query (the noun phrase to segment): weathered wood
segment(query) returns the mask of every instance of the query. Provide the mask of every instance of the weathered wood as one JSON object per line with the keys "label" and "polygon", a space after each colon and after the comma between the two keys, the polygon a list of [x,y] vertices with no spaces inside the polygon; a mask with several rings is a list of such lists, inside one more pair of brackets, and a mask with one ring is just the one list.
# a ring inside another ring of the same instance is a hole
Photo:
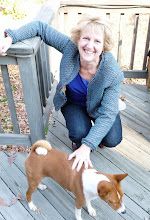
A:
{"label": "weathered wood", "polygon": [[146,81],[148,89],[150,89],[150,52],[149,50],[148,57],[148,62],[147,66],[148,72],[147,83]]}
{"label": "weathered wood", "polygon": [[[24,206],[24,210],[27,210],[29,216],[31,215],[34,219],[39,220],[49,219],[49,218],[53,216],[54,219],[62,220],[65,218],[62,218],[62,217],[53,206],[53,205],[49,203],[41,193],[40,191],[36,191],[35,195],[34,193],[33,195],[33,199],[38,207],[40,208],[40,212],[42,213],[36,214],[38,213],[32,211],[28,208],[27,203],[25,198],[25,194],[28,186],[26,176],[23,174],[25,174],[24,167],[24,161],[26,157],[21,157],[22,158],[21,163],[17,163],[18,159],[19,161],[19,157],[15,159],[17,160],[16,161],[17,167],[14,163],[13,166],[9,167],[8,163],[6,163],[7,159],[7,156],[4,154],[2,154],[1,157],[2,164],[1,164],[3,171],[1,176],[4,181],[6,184],[6,186],[8,182],[10,186],[12,192],[16,195],[20,192],[22,196],[22,200],[19,200],[21,201],[16,203],[23,206]],[[25,218],[21,217],[19,218],[15,218],[15,220],[23,219]],[[24,217],[26,215],[21,212],[21,213],[17,214],[20,215],[22,213]],[[10,213],[11,215],[11,211],[10,209]],[[16,214],[15,212],[15,215],[18,215]],[[19,166],[19,170],[18,168]],[[44,207],[43,205],[44,203]]]}
{"label": "weathered wood", "polygon": [[5,145],[15,145],[30,146],[31,144],[31,140],[30,135],[19,134],[3,133],[5,132],[1,133],[0,134],[0,144]]}
{"label": "weathered wood", "polygon": [[101,5],[116,6],[120,6],[122,5],[123,7],[128,6],[141,6],[145,7],[144,6],[149,8],[150,6],[148,0],[143,0],[141,3],[141,0],[136,0],[128,1],[128,2],[125,0],[116,0],[110,3],[110,1],[108,0],[98,0],[100,1],[94,0],[72,0],[68,1],[62,0],[61,2],[62,6],[63,4],[66,5],[73,5],[75,4],[92,6],[93,5]]}
{"label": "weathered wood", "polygon": [[[26,216],[27,219],[32,220],[34,219],[28,212],[21,203],[17,202],[16,204],[9,207],[5,206],[7,207],[4,206],[0,208],[0,212],[3,217],[2,219],[6,219],[9,220],[9,219],[13,220],[17,220],[22,219],[22,216]],[[5,172],[4,173],[4,168],[2,174],[2,175],[0,179],[0,197],[2,198],[9,204],[14,197],[19,193],[19,190],[20,189],[16,190],[15,195],[12,191],[12,189],[9,189],[7,186],[8,182],[6,185],[5,178],[4,179],[3,176]],[[12,181],[11,179],[9,183]],[[1,178],[3,178],[3,181],[2,180]],[[6,159],[7,158],[3,159],[6,160]]]}
{"label": "weathered wood", "polygon": [[4,56],[6,57],[0,56],[0,65],[7,65],[12,64],[17,65],[17,61],[14,57],[10,57]]}
{"label": "weathered wood", "polygon": [[43,110],[43,116],[44,128],[47,128],[48,130],[49,117],[52,117],[53,111],[54,113],[54,108],[53,99],[56,89],[57,81],[55,80],[52,85],[51,89],[49,93],[49,98],[47,99],[47,103],[45,108]]}
{"label": "weathered wood", "polygon": [[2,64],[1,68],[3,80],[5,88],[6,94],[8,100],[8,104],[10,112],[11,119],[13,126],[13,132],[19,134],[20,132],[19,124],[18,121],[17,117],[15,104],[14,102],[12,90],[10,81],[9,74],[7,66],[3,65]]}
{"label": "weathered wood", "polygon": [[147,30],[147,37],[146,41],[145,50],[143,64],[143,69],[146,69],[147,61],[147,53],[149,50],[150,35],[150,14],[149,16],[149,20]]}
{"label": "weathered wood", "polygon": [[133,35],[133,39],[132,48],[131,55],[130,68],[133,69],[134,60],[135,48],[136,46],[137,32],[138,27],[139,15],[135,15],[135,22]]}
{"label": "weathered wood", "polygon": [[123,71],[124,73],[125,78],[136,78],[141,79],[139,78],[146,79],[147,77],[147,70],[134,70],[136,71],[132,70],[127,70],[129,71]]}
{"label": "weathered wood", "polygon": [[44,138],[44,127],[42,117],[42,112],[40,98],[39,92],[37,75],[36,70],[36,66],[34,54],[31,58],[21,59],[23,58],[18,58],[18,62],[21,76],[21,79],[23,83],[23,85],[24,99],[28,117],[29,124],[31,135],[31,141],[33,144],[36,140]]}
{"label": "weathered wood", "polygon": [[41,45],[40,47],[38,52],[37,53],[35,57],[37,65],[36,67],[37,71],[37,75],[38,79],[39,89],[41,104],[41,108],[46,105],[46,97],[44,89],[44,84],[43,79],[44,81],[43,77],[44,78],[42,66],[42,61],[43,63],[41,55],[41,50],[40,48],[43,46]]}

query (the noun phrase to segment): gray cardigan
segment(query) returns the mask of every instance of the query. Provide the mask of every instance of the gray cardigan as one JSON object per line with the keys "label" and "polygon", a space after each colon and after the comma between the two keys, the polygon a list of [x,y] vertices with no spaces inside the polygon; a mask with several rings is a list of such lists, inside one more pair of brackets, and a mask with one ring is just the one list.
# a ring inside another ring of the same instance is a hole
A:
{"label": "gray cardigan", "polygon": [[[93,149],[95,149],[108,132],[113,124],[118,113],[118,101],[120,90],[121,81],[124,79],[123,74],[113,56],[110,52],[102,52],[102,58],[95,76],[89,83],[88,87],[87,96],[87,101],[86,105],[88,114],[95,119],[95,123],[86,137],[82,139],[82,142]],[[7,34],[11,36],[13,40],[13,43],[29,38],[37,36],[40,36],[43,41],[47,44],[53,47],[59,51],[63,54],[60,65],[60,81],[58,84],[54,98],[54,106],[57,111],[66,103],[67,99],[65,95],[65,87],[78,73],[80,68],[79,53],[77,47],[71,40],[69,37],[59,32],[50,26],[46,24],[39,21],[34,21],[16,30],[6,29]]]}

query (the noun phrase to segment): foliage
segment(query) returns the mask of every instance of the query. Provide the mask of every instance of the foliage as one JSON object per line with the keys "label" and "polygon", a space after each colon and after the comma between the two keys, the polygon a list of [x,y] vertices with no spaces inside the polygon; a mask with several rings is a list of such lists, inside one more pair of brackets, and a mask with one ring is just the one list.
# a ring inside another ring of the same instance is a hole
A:
{"label": "foliage", "polygon": [[22,19],[27,16],[26,9],[25,5],[30,5],[31,2],[37,4],[42,4],[47,0],[25,0],[27,1],[21,0],[0,0],[0,10],[3,15],[11,15],[13,19]]}

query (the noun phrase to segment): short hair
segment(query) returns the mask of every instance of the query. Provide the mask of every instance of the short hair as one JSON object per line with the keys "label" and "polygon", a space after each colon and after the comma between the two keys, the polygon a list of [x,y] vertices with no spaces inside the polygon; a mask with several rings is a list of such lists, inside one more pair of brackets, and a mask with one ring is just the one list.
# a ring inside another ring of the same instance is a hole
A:
{"label": "short hair", "polygon": [[114,44],[114,43],[112,35],[111,24],[109,20],[101,16],[102,17],[98,16],[84,15],[83,16],[78,22],[76,26],[71,31],[71,38],[74,43],[77,44],[77,43],[80,38],[81,33],[83,29],[87,27],[92,27],[96,29],[94,30],[102,29],[104,32],[104,46],[103,50],[105,51],[109,51],[113,48]]}

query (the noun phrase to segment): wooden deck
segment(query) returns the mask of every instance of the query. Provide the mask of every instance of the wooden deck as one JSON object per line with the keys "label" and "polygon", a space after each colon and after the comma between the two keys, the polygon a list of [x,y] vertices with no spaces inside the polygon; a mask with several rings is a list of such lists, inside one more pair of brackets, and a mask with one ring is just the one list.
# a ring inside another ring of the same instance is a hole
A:
{"label": "wooden deck", "polygon": [[[98,199],[92,202],[97,211],[97,217],[93,218],[89,216],[85,208],[82,213],[83,219],[88,220],[96,219],[99,220],[120,220],[124,219],[129,220],[150,220],[150,141],[150,95],[144,86],[136,85],[131,85],[123,84],[122,93],[126,98],[127,109],[121,113],[123,124],[123,135],[124,137],[122,143],[114,149],[99,149],[90,155],[95,168],[107,173],[120,173],[127,172],[129,175],[122,183],[125,194],[124,199],[128,213],[120,215],[115,212],[105,203]],[[25,200],[25,194],[27,187],[27,183],[24,168],[24,161],[27,155],[26,153],[18,153],[15,161],[12,166],[9,165],[7,154],[0,152],[0,204],[3,204],[2,197],[7,204],[11,204],[13,198],[16,196],[21,194],[21,199],[9,207],[0,205],[0,219],[13,220],[29,220],[33,219],[40,220],[67,220],[74,219],[74,196],[69,192],[63,189],[53,181],[49,181],[47,178],[42,181],[48,185],[48,189],[44,191],[37,190],[37,192],[33,194],[33,199],[40,209],[40,213],[35,213],[30,211]],[[47,138],[53,145],[53,146],[69,153],[71,152],[71,143],[68,138],[68,134],[65,125],[64,120],[60,112],[54,115],[54,117],[49,126],[49,132]]]}

